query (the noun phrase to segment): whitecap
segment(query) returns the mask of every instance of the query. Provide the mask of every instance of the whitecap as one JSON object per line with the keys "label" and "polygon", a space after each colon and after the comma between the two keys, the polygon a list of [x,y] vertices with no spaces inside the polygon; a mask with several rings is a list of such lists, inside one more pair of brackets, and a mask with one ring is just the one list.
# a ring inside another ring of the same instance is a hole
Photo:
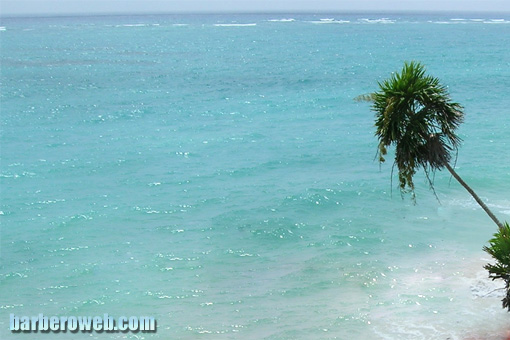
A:
{"label": "whitecap", "polygon": [[6,27],[2,26],[0,26],[0,31],[6,31]]}
{"label": "whitecap", "polygon": [[0,306],[0,309],[8,309],[18,307],[23,307],[23,304],[14,304],[10,305],[4,305]]}
{"label": "whitecap", "polygon": [[484,21],[483,23],[488,24],[509,24],[510,22],[510,21],[506,21],[505,19],[492,19],[488,21]]}
{"label": "whitecap", "polygon": [[350,21],[343,20],[325,19],[321,19],[318,21],[309,21],[310,23],[315,24],[339,24],[350,23]]}
{"label": "whitecap", "polygon": [[266,21],[273,22],[293,22],[296,20],[292,18],[284,18],[282,19],[271,19]]}
{"label": "whitecap", "polygon": [[375,24],[376,23],[388,24],[392,24],[395,23],[395,20],[392,20],[388,18],[372,19],[363,18],[358,20],[361,21],[359,22]]}
{"label": "whitecap", "polygon": [[145,27],[150,25],[147,24],[124,24],[120,25],[116,25],[115,27]]}

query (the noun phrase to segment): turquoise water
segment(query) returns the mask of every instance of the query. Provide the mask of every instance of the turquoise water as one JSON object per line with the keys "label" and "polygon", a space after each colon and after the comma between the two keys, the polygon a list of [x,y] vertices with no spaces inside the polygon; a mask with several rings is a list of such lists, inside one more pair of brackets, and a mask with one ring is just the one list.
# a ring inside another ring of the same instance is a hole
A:
{"label": "turquoise water", "polygon": [[[482,267],[487,258],[481,249],[497,228],[465,191],[444,172],[435,174],[438,203],[422,175],[417,178],[417,206],[391,186],[391,164],[380,166],[374,160],[377,145],[369,104],[353,102],[355,96],[375,90],[378,82],[400,68],[405,60],[419,60],[449,87],[453,99],[465,105],[466,119],[459,132],[464,140],[457,162],[458,172],[502,219],[510,220],[510,151],[508,138],[510,97],[510,15],[434,15],[269,15],[143,16],[1,19],[1,200],[0,337],[9,337],[8,315],[153,315],[159,321],[157,334],[57,334],[58,339],[94,338],[165,339],[460,339],[477,336],[487,338],[508,329],[510,316],[500,308],[500,297]],[[18,337],[28,339],[39,336],[27,334]]]}

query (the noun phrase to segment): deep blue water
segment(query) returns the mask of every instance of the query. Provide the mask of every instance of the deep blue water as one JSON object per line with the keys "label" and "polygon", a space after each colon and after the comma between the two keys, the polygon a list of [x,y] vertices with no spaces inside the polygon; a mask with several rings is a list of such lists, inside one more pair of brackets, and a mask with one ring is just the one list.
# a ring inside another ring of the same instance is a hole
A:
{"label": "deep blue water", "polygon": [[[0,337],[8,336],[8,315],[155,315],[159,333],[103,335],[108,338],[215,339],[459,339],[481,334],[488,338],[510,322],[485,278],[482,247],[496,230],[492,222],[461,187],[445,173],[435,174],[438,203],[421,174],[417,180],[417,206],[390,187],[391,163],[380,167],[374,160],[377,145],[369,104],[354,102],[353,97],[376,90],[377,83],[401,68],[405,60],[419,60],[448,86],[453,99],[465,105],[466,119],[459,132],[464,141],[456,161],[459,174],[477,191],[501,219],[510,219],[510,151],[508,138],[510,97],[510,16],[501,14],[403,15],[348,14],[298,15],[239,15],[123,16],[1,19],[1,199]],[[58,334],[59,339],[92,337],[88,335]]]}

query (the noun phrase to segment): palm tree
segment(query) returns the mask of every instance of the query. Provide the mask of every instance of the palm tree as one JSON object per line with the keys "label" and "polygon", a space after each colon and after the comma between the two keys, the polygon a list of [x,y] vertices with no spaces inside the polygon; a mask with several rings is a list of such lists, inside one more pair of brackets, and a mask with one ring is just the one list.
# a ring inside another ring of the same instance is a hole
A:
{"label": "palm tree", "polygon": [[495,261],[484,266],[485,269],[489,271],[489,277],[493,280],[500,279],[505,282],[505,295],[502,301],[502,306],[510,312],[510,225],[506,221],[504,228],[500,228],[498,233],[494,234],[494,238],[489,241],[490,245],[483,248],[486,252],[492,256]]}
{"label": "palm tree", "polygon": [[433,183],[430,176],[431,172],[446,168],[452,175],[473,197],[495,223],[502,229],[503,225],[478,196],[459,176],[450,164],[452,156],[456,152],[461,140],[454,132],[463,121],[464,116],[462,105],[451,101],[446,87],[440,83],[439,79],[426,75],[424,66],[417,62],[406,62],[401,72],[393,74],[389,79],[379,83],[380,90],[371,94],[358,97],[359,100],[368,100],[372,102],[372,109],[376,115],[376,135],[379,140],[378,154],[380,162],[384,162],[388,146],[395,145],[395,164],[398,169],[399,187],[402,193],[410,192],[415,200],[413,177],[419,169],[423,168],[432,190],[434,190]]}

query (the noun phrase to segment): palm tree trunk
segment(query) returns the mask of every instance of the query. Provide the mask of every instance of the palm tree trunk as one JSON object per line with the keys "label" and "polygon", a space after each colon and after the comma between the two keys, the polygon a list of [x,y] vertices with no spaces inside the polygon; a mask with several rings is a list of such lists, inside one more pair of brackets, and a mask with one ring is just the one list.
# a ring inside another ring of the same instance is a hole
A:
{"label": "palm tree trunk", "polygon": [[445,166],[456,180],[469,192],[476,201],[489,216],[497,225],[500,229],[503,229],[503,225],[496,217],[483,201],[480,198],[462,179],[449,164],[448,162],[444,162]]}

